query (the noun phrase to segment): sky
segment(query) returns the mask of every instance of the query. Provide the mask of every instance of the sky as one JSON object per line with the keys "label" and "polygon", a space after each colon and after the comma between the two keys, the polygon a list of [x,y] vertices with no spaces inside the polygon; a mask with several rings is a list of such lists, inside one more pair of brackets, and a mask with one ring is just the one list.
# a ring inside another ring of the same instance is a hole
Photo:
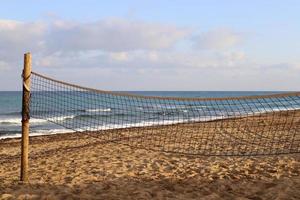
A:
{"label": "sky", "polygon": [[1,1],[0,12],[0,91],[21,90],[21,74],[23,66],[23,56],[27,51],[32,53],[32,65],[33,71],[61,80],[89,87],[107,90],[180,90],[228,91],[241,90],[275,90],[300,91],[300,1],[296,0],[277,1],[273,0],[258,1],[218,0],[128,0],[119,1],[73,0],[31,0],[23,1],[22,0]]}

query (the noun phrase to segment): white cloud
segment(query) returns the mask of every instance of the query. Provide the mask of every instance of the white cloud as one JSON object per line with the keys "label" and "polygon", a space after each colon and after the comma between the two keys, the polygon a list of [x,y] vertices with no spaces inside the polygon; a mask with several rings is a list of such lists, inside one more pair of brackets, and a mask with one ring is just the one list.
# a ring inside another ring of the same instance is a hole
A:
{"label": "white cloud", "polygon": [[128,53],[126,52],[114,52],[109,54],[111,60],[115,61],[119,61],[123,62],[124,61],[128,61],[129,59]]}
{"label": "white cloud", "polygon": [[6,62],[0,60],[0,71],[3,71],[9,69],[9,64]]}
{"label": "white cloud", "polygon": [[[280,75],[290,83],[293,81],[299,83],[297,75],[300,68],[299,62],[281,62],[284,64],[268,63],[257,63],[250,59],[247,53],[238,48],[244,39],[243,35],[230,29],[218,29],[196,35],[190,29],[158,23],[152,23],[120,19],[105,19],[94,22],[87,23],[72,21],[56,20],[48,22],[23,22],[8,20],[0,20],[0,71],[7,70],[7,76],[0,80],[0,86],[13,78],[18,79],[22,66],[23,53],[29,51],[33,52],[33,68],[37,71],[56,76],[65,80],[78,81],[78,75],[82,79],[81,83],[95,86],[95,80],[100,81],[101,85],[109,89],[171,89],[176,90],[193,89],[197,90],[204,89],[234,89],[242,86],[246,89],[253,89],[251,81],[258,79],[255,88],[259,88],[260,84],[264,83],[264,77],[268,77],[273,80]],[[196,47],[205,51],[196,51],[190,46],[191,42]],[[268,70],[268,75],[264,75],[264,70]],[[244,83],[236,85],[239,81]],[[223,87],[218,88],[217,84]],[[20,71],[16,74],[16,69]]]}
{"label": "white cloud", "polygon": [[178,68],[209,68],[214,67],[218,68],[239,67],[240,64],[246,62],[246,57],[244,52],[228,52],[220,53],[216,52],[212,53],[202,52],[188,52],[166,51],[134,51],[130,52],[118,54],[117,53],[118,57],[113,60],[121,65],[128,65],[132,67],[140,67],[169,68],[173,69]]}
{"label": "white cloud", "polygon": [[37,51],[43,49],[44,42],[43,41],[45,32],[47,27],[44,23],[40,22],[33,22],[31,23],[14,21],[12,20],[0,20],[0,58],[3,62],[3,60],[10,61],[15,60],[18,56],[16,55],[21,55],[27,51]]}
{"label": "white cloud", "polygon": [[296,62],[287,62],[283,63],[279,63],[273,64],[275,63],[269,64],[258,65],[259,67],[259,69],[271,71],[275,71],[290,72],[300,70],[300,64]]}
{"label": "white cloud", "polygon": [[151,23],[121,19],[104,19],[94,22],[86,23],[73,21],[57,20],[48,22],[44,21],[34,22],[25,22],[10,20],[0,20],[0,60],[18,63],[21,60],[23,53],[30,51],[35,55],[36,62],[44,66],[49,66],[53,64],[58,65],[59,62],[63,62],[69,59],[77,60],[79,55],[85,57],[93,51],[99,52],[110,52],[111,60],[127,61],[127,52],[142,50],[156,50],[169,49],[176,45],[177,42],[181,40],[189,34],[190,30],[184,28],[180,28],[175,26],[157,23]]}
{"label": "white cloud", "polygon": [[233,47],[239,44],[243,39],[242,33],[238,33],[228,28],[221,28],[219,29],[218,29],[202,33],[195,36],[194,37],[195,47],[201,49],[205,49],[222,50]]}
{"label": "white cloud", "polygon": [[90,23],[86,23],[62,21],[55,21],[51,26],[47,43],[48,43],[50,51],[71,51],[94,50],[99,50],[116,52],[121,51],[127,51],[145,49],[165,49],[174,46],[178,40],[180,40],[189,34],[189,30],[169,25],[164,25],[156,23],[149,23],[137,21],[133,21],[118,19],[110,19],[106,20],[102,20]]}
{"label": "white cloud", "polygon": [[52,55],[39,58],[36,62],[36,65],[45,67],[60,68],[99,68],[122,69],[128,68],[142,71],[144,69],[153,69],[160,70],[167,69],[174,70],[182,68],[187,70],[194,69],[215,68],[219,69],[236,68],[241,69],[248,61],[244,52],[212,52],[183,52],[173,51],[135,50],[137,51],[119,52],[105,52],[101,51],[95,52],[84,52],[80,54],[70,55],[61,54],[57,53]]}

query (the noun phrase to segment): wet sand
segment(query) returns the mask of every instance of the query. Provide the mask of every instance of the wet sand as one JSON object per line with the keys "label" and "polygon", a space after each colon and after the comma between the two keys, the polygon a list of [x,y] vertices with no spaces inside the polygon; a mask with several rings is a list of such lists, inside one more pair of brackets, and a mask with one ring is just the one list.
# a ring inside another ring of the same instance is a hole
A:
{"label": "wet sand", "polygon": [[[300,199],[300,154],[292,154],[276,156],[240,157],[223,156],[219,157],[211,156],[191,156],[137,148],[139,144],[147,145],[151,148],[158,144],[150,141],[159,141],[154,139],[147,142],[143,136],[144,142],[133,142],[135,137],[128,139],[129,130],[121,130],[117,131],[108,131],[101,135],[93,133],[73,133],[30,137],[30,164],[29,168],[30,180],[26,185],[19,182],[20,166],[20,139],[8,139],[0,140],[0,199]],[[124,133],[126,140],[112,142],[106,138],[115,139],[114,135],[120,134]],[[167,145],[168,149],[152,148],[156,150],[172,150],[176,149],[173,144],[178,144],[170,140],[171,144],[165,143],[161,145]],[[137,132],[132,128],[130,134],[140,136],[141,132]],[[178,130],[179,126],[171,126],[164,130],[170,132],[170,128]],[[191,130],[190,125],[184,125],[180,128]],[[295,151],[300,147],[298,145],[289,147]],[[276,136],[272,135],[273,140],[282,135]],[[261,137],[269,141],[270,137]],[[298,125],[293,128],[297,131]],[[282,129],[281,134],[286,130]],[[241,124],[243,119],[239,119]],[[188,131],[193,135],[193,131]],[[186,151],[191,151],[188,147]],[[254,144],[255,148],[259,145]],[[260,130],[256,127],[256,131]]]}

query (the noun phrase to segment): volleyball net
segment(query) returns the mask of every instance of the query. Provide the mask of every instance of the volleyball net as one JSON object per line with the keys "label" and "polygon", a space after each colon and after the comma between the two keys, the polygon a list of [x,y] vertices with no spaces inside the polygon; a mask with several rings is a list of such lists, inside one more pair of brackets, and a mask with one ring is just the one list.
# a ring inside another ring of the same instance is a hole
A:
{"label": "volleyball net", "polygon": [[219,98],[187,98],[146,96],[117,92],[113,92],[91,89],[59,81],[34,72],[31,72],[31,93],[29,105],[29,114],[31,118],[43,119],[82,134],[89,134],[96,139],[116,142],[139,148],[193,155],[204,155],[239,156],[284,154],[300,152],[300,92],[275,94],[260,96],[254,96]]}

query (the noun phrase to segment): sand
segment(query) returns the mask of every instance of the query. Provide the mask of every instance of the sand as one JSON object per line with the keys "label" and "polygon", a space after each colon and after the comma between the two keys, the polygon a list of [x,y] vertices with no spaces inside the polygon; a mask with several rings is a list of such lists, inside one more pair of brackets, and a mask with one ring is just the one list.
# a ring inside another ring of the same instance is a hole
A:
{"label": "sand", "polygon": [[[0,140],[0,199],[300,199],[300,154],[291,154],[276,156],[241,157],[219,156],[191,156],[139,148],[138,142],[134,143],[134,138],[127,140],[132,147],[128,146],[125,142],[112,142],[107,140],[107,134],[112,136],[121,132],[128,134],[131,130],[122,130],[118,131],[108,131],[102,136],[90,133],[73,133],[30,137],[30,181],[26,184],[19,182],[20,166],[20,139],[6,139]],[[172,144],[163,143],[171,150],[177,149],[173,145],[174,141],[170,140]],[[154,147],[151,141],[139,143]],[[135,129],[131,129],[132,135],[139,135]],[[192,130],[188,125],[183,125],[185,129]],[[164,130],[170,131],[174,125]],[[295,146],[290,146],[293,150],[297,150]],[[176,130],[183,128],[176,125]],[[262,137],[269,142],[269,137]],[[204,148],[196,153],[204,152]],[[281,129],[285,136],[285,130]]]}

